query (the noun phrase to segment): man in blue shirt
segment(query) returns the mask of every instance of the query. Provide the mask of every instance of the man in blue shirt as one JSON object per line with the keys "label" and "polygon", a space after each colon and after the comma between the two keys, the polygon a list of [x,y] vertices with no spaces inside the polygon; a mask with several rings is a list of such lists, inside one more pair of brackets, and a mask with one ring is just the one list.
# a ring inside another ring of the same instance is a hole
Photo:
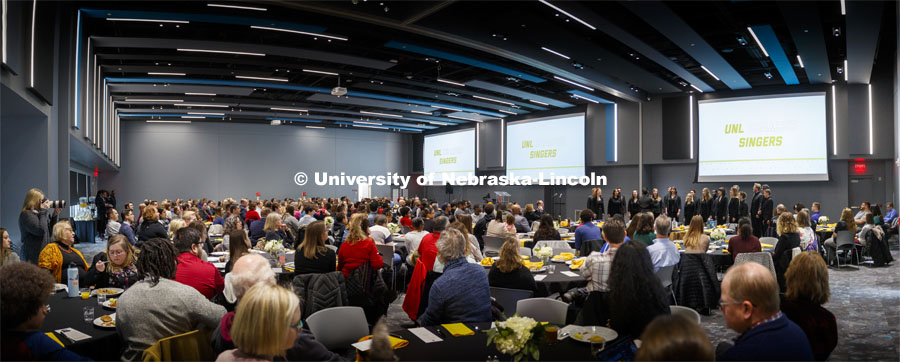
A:
{"label": "man in blue shirt", "polygon": [[898,213],[894,207],[894,205],[891,201],[886,203],[887,211],[885,215],[884,214],[883,220],[885,225],[890,226],[894,220],[898,217]]}
{"label": "man in blue shirt", "polygon": [[671,220],[665,215],[661,215],[656,218],[654,225],[654,229],[656,233],[656,237],[647,249],[650,255],[654,268],[654,272],[658,271],[660,268],[675,265],[680,261],[680,255],[676,246],[669,240],[668,236],[671,229]]}
{"label": "man in blue shirt", "polygon": [[119,230],[119,234],[124,235],[133,246],[136,242],[135,235],[132,226],[134,222],[134,215],[132,210],[126,209],[122,211],[123,218],[123,222]]}
{"label": "man in blue shirt", "polygon": [[467,323],[490,322],[492,318],[490,308],[491,304],[490,289],[486,273],[480,265],[467,262],[465,254],[467,241],[464,235],[455,229],[447,228],[441,232],[440,238],[437,242],[438,252],[438,259],[444,262],[443,275],[434,281],[428,294],[428,306],[424,312],[419,318],[419,324],[423,326],[430,326],[448,323]]}
{"label": "man in blue shirt", "polygon": [[581,246],[583,242],[591,240],[603,240],[602,234],[602,230],[593,224],[594,213],[589,209],[584,209],[580,214],[580,219],[582,223],[575,231],[575,250],[581,250]]}
{"label": "man in blue shirt", "polygon": [[721,295],[719,307],[724,317],[727,327],[741,334],[730,348],[725,342],[717,347],[718,361],[742,360],[769,361],[813,361],[814,357],[807,337],[802,329],[780,312],[779,288],[774,276],[767,268],[757,263],[750,262],[736,265],[728,270],[721,285]]}

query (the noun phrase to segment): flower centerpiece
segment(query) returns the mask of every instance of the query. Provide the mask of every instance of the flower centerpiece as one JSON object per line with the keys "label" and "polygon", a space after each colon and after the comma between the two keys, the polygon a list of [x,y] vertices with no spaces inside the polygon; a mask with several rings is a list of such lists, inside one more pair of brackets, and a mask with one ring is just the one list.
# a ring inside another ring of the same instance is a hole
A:
{"label": "flower centerpiece", "polygon": [[334,222],[334,218],[332,216],[328,216],[324,218],[324,219],[326,226],[326,227],[330,228],[331,224],[332,226]]}
{"label": "flower centerpiece", "polygon": [[401,230],[401,226],[395,223],[389,223],[387,226],[389,230],[392,234],[396,234],[400,232]]}
{"label": "flower centerpiece", "polygon": [[553,256],[553,250],[551,247],[547,246],[542,246],[544,247],[534,248],[533,251],[534,256],[539,258],[545,263],[547,263],[548,259]]}
{"label": "flower centerpiece", "polygon": [[830,221],[828,217],[823,215],[819,217],[818,222],[819,225],[827,225],[829,221]]}
{"label": "flower centerpiece", "polygon": [[490,346],[492,342],[499,352],[513,356],[515,362],[528,359],[539,360],[539,350],[538,346],[540,342],[544,337],[544,326],[531,318],[525,317],[521,317],[516,314],[505,321],[500,322],[496,322],[494,327],[484,332],[488,334],[487,345]]}
{"label": "flower centerpiece", "polygon": [[719,228],[714,228],[710,233],[710,238],[711,238],[716,241],[722,240],[725,238],[726,234],[725,229]]}
{"label": "flower centerpiece", "polygon": [[279,240],[267,240],[264,246],[264,251],[268,252],[273,258],[278,258],[279,254],[284,253],[284,248],[282,242]]}

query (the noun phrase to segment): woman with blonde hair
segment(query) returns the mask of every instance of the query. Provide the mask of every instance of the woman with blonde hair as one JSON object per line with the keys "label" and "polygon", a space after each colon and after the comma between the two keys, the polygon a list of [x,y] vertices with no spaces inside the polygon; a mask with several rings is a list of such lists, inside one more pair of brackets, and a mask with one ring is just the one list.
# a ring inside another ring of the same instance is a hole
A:
{"label": "woman with blonde hair", "polygon": [[168,229],[168,239],[172,240],[173,238],[174,240],[174,235],[178,230],[187,226],[187,225],[184,220],[185,219],[175,219],[170,222]]}
{"label": "woman with blonde hair", "polygon": [[507,236],[501,247],[499,258],[493,265],[488,274],[488,279],[490,287],[496,287],[512,289],[529,290],[537,293],[537,287],[533,276],[530,271],[522,262],[519,251],[519,241],[513,236]]}
{"label": "woman with blonde hair", "polygon": [[0,251],[0,267],[20,261],[18,256],[12,249],[12,243],[8,231],[4,228],[0,228],[0,240],[2,240],[2,251]]}
{"label": "woman with blonde hair", "polygon": [[57,217],[61,209],[57,208],[51,213],[49,210],[50,202],[44,198],[43,192],[36,188],[32,188],[26,194],[22,209],[20,213],[18,221],[22,244],[23,259],[28,262],[34,264],[38,263],[39,255],[44,247],[51,241],[51,228],[57,221]]}
{"label": "woman with blonde hair", "polygon": [[336,257],[335,251],[327,247],[325,243],[327,239],[327,229],[324,221],[316,221],[309,224],[306,228],[303,242],[298,245],[295,257],[295,268],[294,275],[314,273],[325,273],[335,271]]}
{"label": "woman with blonde hair", "polygon": [[37,266],[50,271],[57,283],[66,283],[67,275],[62,272],[68,268],[70,264],[75,265],[78,270],[79,278],[79,285],[87,285],[85,284],[88,269],[88,265],[81,252],[73,247],[74,241],[74,232],[68,221],[61,221],[53,225],[53,238],[54,242],[46,245],[39,255]]}
{"label": "woman with blonde hair", "polygon": [[816,235],[811,226],[811,223],[808,211],[804,209],[797,213],[796,219],[798,226],[798,232],[800,236],[800,245],[803,250],[809,250],[818,251],[818,246],[816,241]]}
{"label": "woman with blonde hair", "polygon": [[730,189],[730,198],[728,204],[728,223],[737,223],[737,220],[741,217],[740,212],[740,207],[741,203],[739,194],[740,190],[739,185],[733,185]]}
{"label": "woman with blonde hair", "polygon": [[836,250],[836,243],[837,233],[840,231],[848,232],[853,236],[856,232],[857,226],[855,222],[854,216],[850,208],[843,208],[840,219],[836,224],[832,236],[823,243],[826,250],[828,259],[828,264],[832,264],[835,262]]}
{"label": "woman with blonde hair", "polygon": [[134,248],[124,235],[118,234],[109,238],[105,252],[98,253],[93,259],[92,264],[95,266],[89,271],[87,285],[91,285],[97,288],[112,287],[126,289],[138,281],[138,273],[136,265],[137,256]]}
{"label": "woman with blonde hair", "polygon": [[271,361],[277,356],[284,356],[286,350],[292,348],[294,343],[302,329],[299,299],[294,293],[278,286],[259,283],[249,289],[236,308],[236,313],[230,331],[231,338],[237,348],[222,352],[215,361]]}
{"label": "woman with blonde hair", "polygon": [[778,216],[778,225],[777,229],[778,239],[773,256],[773,260],[777,279],[781,292],[785,291],[786,287],[784,275],[791,261],[792,255],[792,249],[800,247],[800,238],[796,221],[791,212],[784,212]]}
{"label": "woman with blonde hair", "polygon": [[710,241],[710,237],[704,234],[704,229],[702,217],[696,214],[690,221],[690,224],[687,232],[684,238],[685,253],[706,253],[708,249]]}
{"label": "woman with blonde hair", "polygon": [[472,217],[468,214],[461,214],[456,216],[456,221],[449,226],[456,229],[462,233],[467,239],[466,252],[466,256],[469,257],[476,262],[479,262],[483,257],[477,238],[473,235],[472,228]]}
{"label": "woman with blonde hair", "polygon": [[341,246],[338,252],[338,269],[341,270],[345,278],[349,277],[353,270],[362,265],[368,262],[372,269],[379,269],[383,267],[383,260],[379,254],[377,248],[373,239],[369,237],[366,229],[368,229],[368,215],[364,213],[357,213],[352,216],[350,221],[347,239]]}
{"label": "woman with blonde hair", "polygon": [[816,251],[809,251],[800,254],[793,258],[785,274],[787,288],[780,305],[782,312],[805,332],[816,360],[825,361],[835,347],[838,339],[836,319],[834,315],[822,306],[829,300],[830,295],[828,270],[824,261]]}
{"label": "woman with blonde hair", "polygon": [[285,241],[287,238],[285,231],[286,226],[284,225],[282,220],[281,215],[273,211],[267,215],[264,226],[263,230],[265,231],[265,241],[274,240]]}
{"label": "woman with blonde hair", "polygon": [[710,193],[709,188],[703,187],[701,194],[701,198],[699,202],[699,212],[703,219],[704,223],[705,223],[712,219],[714,213],[714,209],[713,204],[714,200]]}

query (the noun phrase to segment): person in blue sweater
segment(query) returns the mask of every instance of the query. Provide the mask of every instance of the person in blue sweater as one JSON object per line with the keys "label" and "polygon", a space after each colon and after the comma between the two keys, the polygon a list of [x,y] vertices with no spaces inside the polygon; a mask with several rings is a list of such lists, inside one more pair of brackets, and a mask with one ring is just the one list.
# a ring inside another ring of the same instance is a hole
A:
{"label": "person in blue sweater", "polygon": [[487,275],[480,264],[469,263],[466,258],[466,237],[456,229],[448,228],[442,232],[437,244],[439,251],[437,257],[444,264],[443,275],[435,280],[429,292],[427,308],[418,321],[421,326],[429,326],[450,323],[467,323],[488,322],[492,321],[490,288]]}
{"label": "person in blue sweater", "polygon": [[724,361],[750,360],[757,361],[813,361],[814,357],[806,335],[801,328],[785,316],[780,310],[779,286],[770,270],[762,265],[753,262],[739,264],[729,269],[721,285],[721,297],[719,307],[723,314],[727,327],[741,334],[730,348],[723,343],[717,347],[717,360]]}
{"label": "person in blue sweater", "polygon": [[582,242],[590,240],[603,240],[602,231],[600,228],[593,224],[594,214],[590,209],[584,209],[580,214],[580,219],[582,223],[575,231],[575,250],[581,250]]}
{"label": "person in blue sweater", "polygon": [[2,319],[2,349],[0,349],[0,360],[84,361],[88,359],[68,350],[45,334],[38,331],[50,311],[48,303],[50,294],[54,291],[54,281],[52,276],[44,270],[30,263],[14,263],[0,268],[0,306],[0,319]]}

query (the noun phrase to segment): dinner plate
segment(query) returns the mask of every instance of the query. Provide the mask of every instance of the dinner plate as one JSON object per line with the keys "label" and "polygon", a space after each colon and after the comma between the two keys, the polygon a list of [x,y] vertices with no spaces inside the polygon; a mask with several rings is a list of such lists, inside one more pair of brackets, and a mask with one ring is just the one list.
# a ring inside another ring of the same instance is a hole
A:
{"label": "dinner plate", "polygon": [[62,290],[67,290],[67,284],[55,283],[54,293],[55,292]]}
{"label": "dinner plate", "polygon": [[574,260],[582,260],[587,258],[585,257],[578,257],[571,260],[565,261],[566,264],[571,265]]}
{"label": "dinner plate", "polygon": [[123,293],[124,289],[119,288],[105,287],[107,288],[102,288],[94,289],[91,293],[92,297],[93,296],[97,294],[101,292],[99,291],[104,291],[103,295],[104,294],[108,297],[114,297],[119,295]]}
{"label": "dinner plate", "polygon": [[117,309],[117,304],[115,305],[111,304],[114,302],[118,303],[117,302],[117,298],[108,298],[103,304],[102,302],[102,306],[108,308],[113,309]]}
{"label": "dinner plate", "polygon": [[209,254],[211,256],[223,256],[228,254],[228,252],[224,251],[216,251]]}
{"label": "dinner plate", "polygon": [[599,343],[602,341],[592,341],[591,338],[600,337],[607,342],[615,340],[618,336],[617,332],[609,328],[598,326],[572,326],[568,331],[570,338],[577,341],[587,343]]}
{"label": "dinner plate", "polygon": [[547,266],[543,266],[539,269],[534,270],[529,268],[530,272],[533,273],[539,273],[546,272],[547,270]]}
{"label": "dinner plate", "polygon": [[100,328],[115,329],[116,312],[109,315],[112,319],[110,322],[104,322],[101,320],[102,316],[94,319],[93,324],[98,327]]}

